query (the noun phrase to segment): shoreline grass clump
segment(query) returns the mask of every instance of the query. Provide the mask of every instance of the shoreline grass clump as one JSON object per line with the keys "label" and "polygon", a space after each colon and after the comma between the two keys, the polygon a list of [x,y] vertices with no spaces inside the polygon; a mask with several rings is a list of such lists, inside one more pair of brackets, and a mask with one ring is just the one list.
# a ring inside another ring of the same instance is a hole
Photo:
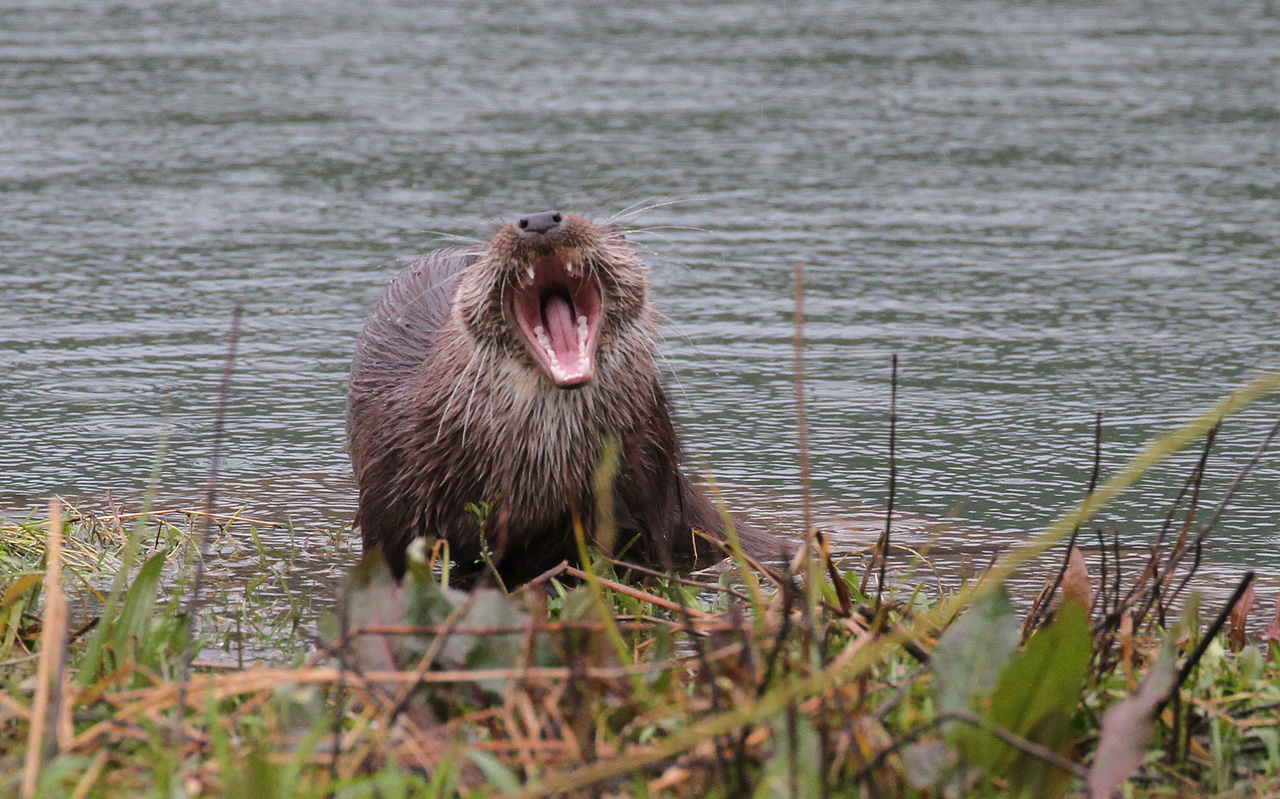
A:
{"label": "shoreline grass clump", "polygon": [[[333,610],[314,632],[274,553],[241,519],[189,511],[185,529],[161,512],[61,518],[57,503],[46,520],[4,524],[0,565],[0,794],[25,797],[784,796],[890,797],[1272,795],[1280,790],[1280,616],[1260,640],[1248,637],[1247,622],[1257,601],[1252,573],[1243,574],[1229,600],[1205,609],[1190,593],[1202,550],[1236,487],[1207,509],[1197,487],[1220,419],[1280,385],[1275,375],[1254,382],[1149,449],[1041,535],[1005,554],[980,576],[940,590],[880,580],[891,550],[889,525],[869,558],[839,557],[814,527],[792,564],[753,563],[731,544],[730,568],[716,576],[659,574],[581,547],[578,567],[567,563],[512,591],[485,585],[464,592],[450,583],[445,545],[417,550],[405,582],[396,583],[373,554],[352,570]],[[1164,456],[1199,439],[1206,451],[1145,555],[1100,547],[1092,569],[1075,542],[1092,514]],[[241,559],[258,577],[210,580],[194,592],[193,565],[199,557]],[[246,646],[280,655],[251,667],[184,655]],[[1043,595],[1020,605],[1004,589],[1010,574],[1042,569]],[[1061,564],[1039,557],[1062,545]],[[239,603],[233,620],[219,589]]]}
{"label": "shoreline grass clump", "polygon": [[[1172,795],[1179,784],[1213,796],[1263,796],[1280,786],[1280,676],[1263,645],[1205,636],[1194,601],[1173,626],[1099,636],[1102,607],[1085,605],[1078,586],[1058,589],[1050,614],[1023,640],[1026,617],[1000,588],[978,581],[942,596],[919,587],[887,585],[879,603],[860,587],[874,559],[851,565],[820,556],[812,591],[796,578],[802,564],[760,566],[758,588],[725,571],[718,580],[659,577],[594,553],[586,570],[564,565],[522,589],[459,591],[442,580],[439,548],[416,560],[404,585],[395,584],[374,557],[356,567],[311,656],[291,667],[197,668],[187,681],[185,713],[175,714],[182,679],[183,603],[163,585],[159,563],[178,549],[138,558],[112,616],[69,637],[55,706],[35,695],[50,616],[45,587],[6,580],[4,624],[15,631],[0,656],[0,793],[17,796],[33,746],[41,751],[33,796],[562,796],[1040,796],[1085,795],[1089,783],[1133,777],[1132,795]],[[70,525],[70,542],[89,533],[81,520]]]}

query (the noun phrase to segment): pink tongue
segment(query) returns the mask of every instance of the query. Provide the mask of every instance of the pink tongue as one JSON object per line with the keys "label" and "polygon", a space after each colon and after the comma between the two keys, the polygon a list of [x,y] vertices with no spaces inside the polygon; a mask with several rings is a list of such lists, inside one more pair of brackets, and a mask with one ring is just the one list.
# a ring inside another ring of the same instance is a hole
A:
{"label": "pink tongue", "polygon": [[543,311],[548,330],[548,334],[557,357],[565,367],[577,367],[578,355],[577,324],[573,317],[572,307],[564,298],[558,295],[550,297],[546,302]]}

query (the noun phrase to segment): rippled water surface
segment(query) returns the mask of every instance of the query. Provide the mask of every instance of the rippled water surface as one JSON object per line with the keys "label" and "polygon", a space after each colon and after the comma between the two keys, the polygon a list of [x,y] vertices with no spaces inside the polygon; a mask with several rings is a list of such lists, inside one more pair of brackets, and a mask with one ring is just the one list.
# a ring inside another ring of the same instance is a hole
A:
{"label": "rippled water surface", "polygon": [[[53,494],[139,496],[161,449],[165,491],[194,494],[208,470],[218,375],[233,305],[244,305],[243,335],[229,399],[223,497],[272,517],[332,526],[350,517],[354,494],[343,444],[343,394],[350,353],[364,317],[401,260],[447,242],[442,234],[486,238],[496,223],[546,207],[627,216],[649,258],[667,327],[668,384],[689,449],[759,511],[795,516],[797,488],[791,276],[795,261],[806,269],[808,414],[815,492],[825,511],[847,515],[882,507],[886,497],[890,355],[900,356],[898,508],[1005,537],[1039,528],[1081,496],[1091,467],[1094,412],[1104,414],[1103,468],[1113,472],[1144,443],[1280,359],[1280,20],[1274,2],[1069,4],[993,2],[489,3],[41,2],[0,6],[0,505],[26,510]],[[1212,555],[1227,562],[1280,566],[1280,459],[1268,455],[1223,517]],[[1102,522],[1139,541],[1196,458],[1188,452],[1122,499]],[[1274,400],[1227,422],[1211,465],[1207,497],[1215,502],[1280,411]]]}

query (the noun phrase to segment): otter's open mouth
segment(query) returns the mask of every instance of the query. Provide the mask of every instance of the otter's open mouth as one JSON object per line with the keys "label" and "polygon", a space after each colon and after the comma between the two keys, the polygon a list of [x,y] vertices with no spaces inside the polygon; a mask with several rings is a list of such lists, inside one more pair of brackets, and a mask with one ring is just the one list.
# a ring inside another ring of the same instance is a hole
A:
{"label": "otter's open mouth", "polygon": [[536,258],[512,279],[512,312],[533,353],[559,388],[575,388],[590,382],[595,371],[595,353],[601,318],[602,292],[599,280],[581,264],[552,255]]}

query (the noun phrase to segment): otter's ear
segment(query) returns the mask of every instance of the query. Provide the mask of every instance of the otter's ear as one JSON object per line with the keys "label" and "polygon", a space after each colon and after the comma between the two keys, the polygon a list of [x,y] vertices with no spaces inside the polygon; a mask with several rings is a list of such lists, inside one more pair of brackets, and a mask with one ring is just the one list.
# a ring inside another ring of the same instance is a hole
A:
{"label": "otter's ear", "polygon": [[623,227],[615,223],[607,223],[600,226],[600,228],[608,237],[615,237],[626,243],[625,231]]}

